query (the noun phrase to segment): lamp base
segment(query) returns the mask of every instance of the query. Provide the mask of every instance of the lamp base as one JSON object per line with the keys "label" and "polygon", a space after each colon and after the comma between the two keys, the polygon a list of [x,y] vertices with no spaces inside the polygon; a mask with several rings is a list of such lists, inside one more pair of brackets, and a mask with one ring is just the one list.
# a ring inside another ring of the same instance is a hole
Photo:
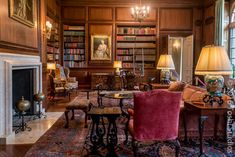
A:
{"label": "lamp base", "polygon": [[160,80],[161,84],[170,84],[170,70],[166,69],[162,69],[161,72],[160,76]]}
{"label": "lamp base", "polygon": [[219,103],[217,104],[221,105],[223,104],[222,95],[222,89],[224,84],[224,80],[223,76],[219,75],[206,75],[205,77],[205,81],[208,94],[203,98],[203,101],[206,103],[210,103],[212,105],[215,103]]}
{"label": "lamp base", "polygon": [[217,103],[220,107],[223,103],[223,101],[222,96],[213,96],[208,94],[204,96],[203,101],[205,103],[209,103],[212,107],[214,103]]}

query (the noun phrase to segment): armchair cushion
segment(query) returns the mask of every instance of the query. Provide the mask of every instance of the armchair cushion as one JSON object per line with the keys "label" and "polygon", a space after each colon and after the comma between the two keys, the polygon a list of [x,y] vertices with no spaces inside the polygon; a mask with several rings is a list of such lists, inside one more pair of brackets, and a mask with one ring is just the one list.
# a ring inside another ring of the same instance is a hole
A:
{"label": "armchair cushion", "polygon": [[181,93],[177,92],[172,92],[164,90],[152,90],[154,91],[135,93],[134,96],[134,113],[135,111],[134,118],[134,139],[141,141],[156,140],[173,140],[177,138],[178,134],[178,128],[179,116],[181,96]]}

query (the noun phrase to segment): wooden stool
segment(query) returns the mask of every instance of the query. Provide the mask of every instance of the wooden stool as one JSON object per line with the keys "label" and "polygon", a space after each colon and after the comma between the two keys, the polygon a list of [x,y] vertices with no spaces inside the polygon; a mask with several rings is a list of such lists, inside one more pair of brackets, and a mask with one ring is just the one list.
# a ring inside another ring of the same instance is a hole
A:
{"label": "wooden stool", "polygon": [[90,102],[90,101],[86,99],[87,100],[82,100],[78,98],[80,97],[76,97],[72,102],[70,102],[66,108],[65,112],[64,112],[66,120],[65,126],[63,127],[68,128],[69,126],[69,121],[68,114],[71,110],[72,112],[71,120],[74,120],[74,110],[82,110],[85,114],[85,126],[83,127],[87,128],[88,127],[87,122],[87,112],[91,103]]}

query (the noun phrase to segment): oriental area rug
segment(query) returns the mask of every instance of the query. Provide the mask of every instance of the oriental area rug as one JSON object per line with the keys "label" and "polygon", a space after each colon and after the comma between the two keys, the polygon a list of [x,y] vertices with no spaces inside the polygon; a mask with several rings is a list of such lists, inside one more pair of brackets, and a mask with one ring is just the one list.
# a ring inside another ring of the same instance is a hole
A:
{"label": "oriental area rug", "polygon": [[[64,128],[65,118],[63,114],[52,127],[38,140],[26,154],[25,157],[77,157],[90,156],[94,157],[97,155],[89,155],[91,151],[92,145],[90,141],[89,135],[91,128],[91,120],[87,123],[89,124],[88,128],[84,128],[84,113],[81,111],[76,111],[75,116],[75,120],[70,120],[69,128]],[[118,132],[118,144],[115,150],[117,155],[121,157],[134,157],[132,146],[131,137],[129,137],[128,143],[124,144],[125,137],[124,130],[124,123],[121,118],[117,120]],[[174,149],[164,144],[158,145],[153,144],[139,148],[138,153],[140,153],[140,156],[147,157],[147,156],[154,157],[174,157]],[[235,157],[235,153],[231,154],[227,154],[227,147],[226,143],[219,141],[206,140],[204,143],[204,148],[205,156],[212,157]],[[180,157],[198,157],[200,153],[199,152],[199,140],[197,139],[192,140],[186,145],[181,141]],[[98,149],[100,156],[107,156],[108,150],[105,146]],[[97,98],[95,94],[90,94],[91,101],[95,102]],[[81,99],[85,99],[86,95],[82,94],[78,94]],[[119,102],[113,102],[114,104]]]}

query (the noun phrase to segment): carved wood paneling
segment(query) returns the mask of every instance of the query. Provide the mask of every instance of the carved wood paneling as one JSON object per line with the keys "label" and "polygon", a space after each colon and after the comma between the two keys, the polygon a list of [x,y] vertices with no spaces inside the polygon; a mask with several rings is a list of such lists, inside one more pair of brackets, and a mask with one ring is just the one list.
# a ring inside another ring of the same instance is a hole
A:
{"label": "carved wood paneling", "polygon": [[113,9],[108,7],[92,7],[90,8],[89,9],[89,21],[112,21],[113,19]]}
{"label": "carved wood paneling", "polygon": [[192,30],[192,29],[193,23],[192,25],[193,17],[193,13],[191,8],[161,8],[160,11],[160,30]]}
{"label": "carved wood paneling", "polygon": [[85,21],[86,17],[86,8],[84,7],[63,7],[62,10],[62,18],[68,20],[74,20],[78,21],[81,20]]}
{"label": "carved wood paneling", "polygon": [[21,51],[21,53],[31,54],[34,53],[39,54],[39,49],[38,51],[39,45],[39,28],[38,13],[39,6],[38,1],[35,1],[35,6],[34,10],[35,18],[35,26],[33,27],[29,27],[9,17],[9,1],[7,0],[0,0],[0,11],[1,9],[0,18],[0,47],[3,47],[8,50],[9,49],[16,50],[15,53],[19,53],[16,51]]}

